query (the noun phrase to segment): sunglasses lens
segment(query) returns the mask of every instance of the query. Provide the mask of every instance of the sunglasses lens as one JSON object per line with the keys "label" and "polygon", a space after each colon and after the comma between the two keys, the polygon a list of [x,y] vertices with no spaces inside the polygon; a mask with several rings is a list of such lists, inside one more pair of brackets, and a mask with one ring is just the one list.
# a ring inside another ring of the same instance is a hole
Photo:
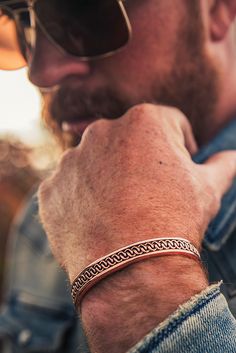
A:
{"label": "sunglasses lens", "polygon": [[16,22],[10,10],[4,8],[0,8],[0,69],[7,70],[11,70],[18,69],[25,66],[26,64],[24,57],[22,53],[21,42],[19,39],[19,32],[17,27]]}
{"label": "sunglasses lens", "polygon": [[94,57],[115,51],[123,46],[128,42],[130,34],[128,21],[124,13],[121,3],[116,0],[48,0],[46,1],[35,1],[34,8],[37,19],[43,31],[49,35],[53,41],[68,53],[75,56],[82,57]]}

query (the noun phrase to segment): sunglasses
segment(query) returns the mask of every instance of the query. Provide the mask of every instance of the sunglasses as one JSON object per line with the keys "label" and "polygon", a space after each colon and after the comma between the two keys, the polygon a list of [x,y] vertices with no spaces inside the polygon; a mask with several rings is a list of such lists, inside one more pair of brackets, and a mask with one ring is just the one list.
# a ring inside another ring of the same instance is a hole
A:
{"label": "sunglasses", "polygon": [[113,54],[125,46],[128,42],[131,36],[131,26],[125,9],[123,4],[124,0],[24,0],[0,1],[0,69],[8,70],[21,68],[27,64],[27,59],[35,47],[37,39],[37,32],[41,31],[50,42],[62,52],[73,56],[81,60],[91,60],[105,57]]}

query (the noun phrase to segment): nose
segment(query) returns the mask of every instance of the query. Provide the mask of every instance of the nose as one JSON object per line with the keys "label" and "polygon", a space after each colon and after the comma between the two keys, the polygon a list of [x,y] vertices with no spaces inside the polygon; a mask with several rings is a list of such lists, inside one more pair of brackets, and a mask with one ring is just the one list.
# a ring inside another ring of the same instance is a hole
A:
{"label": "nose", "polygon": [[28,73],[30,81],[35,85],[41,88],[50,88],[59,84],[67,77],[71,76],[75,76],[83,80],[90,72],[90,66],[89,62],[85,61],[80,61],[76,58],[64,53],[53,44],[45,35],[42,31],[38,30],[36,35],[36,39],[35,46],[30,55],[28,63],[29,63],[29,69]]}

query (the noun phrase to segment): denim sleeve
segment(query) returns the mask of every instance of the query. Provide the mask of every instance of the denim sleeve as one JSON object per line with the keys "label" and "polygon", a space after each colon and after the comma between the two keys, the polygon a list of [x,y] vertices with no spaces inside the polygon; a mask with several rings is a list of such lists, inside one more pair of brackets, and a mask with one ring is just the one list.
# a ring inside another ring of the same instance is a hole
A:
{"label": "denim sleeve", "polygon": [[0,307],[0,353],[44,353],[48,352],[53,353],[84,353],[89,352],[81,321],[75,311],[70,294],[67,276],[59,267],[50,250],[46,235],[38,219],[38,206],[36,197],[33,197],[22,211],[12,232],[8,252],[9,256],[8,270],[5,276],[7,280],[6,286],[7,288],[3,302]]}
{"label": "denim sleeve", "polygon": [[229,309],[226,301],[224,297],[221,293],[218,285],[208,287],[205,291],[190,299],[191,300],[179,307],[177,311],[169,317],[149,334],[132,349],[128,353],[214,353],[231,353],[236,352],[236,322]]}

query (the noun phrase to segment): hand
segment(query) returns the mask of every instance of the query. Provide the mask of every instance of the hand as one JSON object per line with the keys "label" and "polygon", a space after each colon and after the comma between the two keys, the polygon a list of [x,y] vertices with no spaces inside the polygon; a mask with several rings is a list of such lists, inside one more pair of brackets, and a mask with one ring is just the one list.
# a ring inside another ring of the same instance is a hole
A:
{"label": "hand", "polygon": [[54,253],[60,263],[67,271],[71,280],[89,263],[108,253],[133,242],[160,236],[180,236],[188,239],[199,248],[207,225],[218,211],[222,196],[229,187],[236,172],[236,152],[225,152],[214,156],[204,165],[196,165],[191,159],[190,152],[196,152],[196,147],[188,121],[181,112],[175,109],[147,104],[132,107],[122,118],[115,120],[99,120],[88,127],[79,146],[66,152],[53,175],[41,185],[39,192],[40,215]]}

